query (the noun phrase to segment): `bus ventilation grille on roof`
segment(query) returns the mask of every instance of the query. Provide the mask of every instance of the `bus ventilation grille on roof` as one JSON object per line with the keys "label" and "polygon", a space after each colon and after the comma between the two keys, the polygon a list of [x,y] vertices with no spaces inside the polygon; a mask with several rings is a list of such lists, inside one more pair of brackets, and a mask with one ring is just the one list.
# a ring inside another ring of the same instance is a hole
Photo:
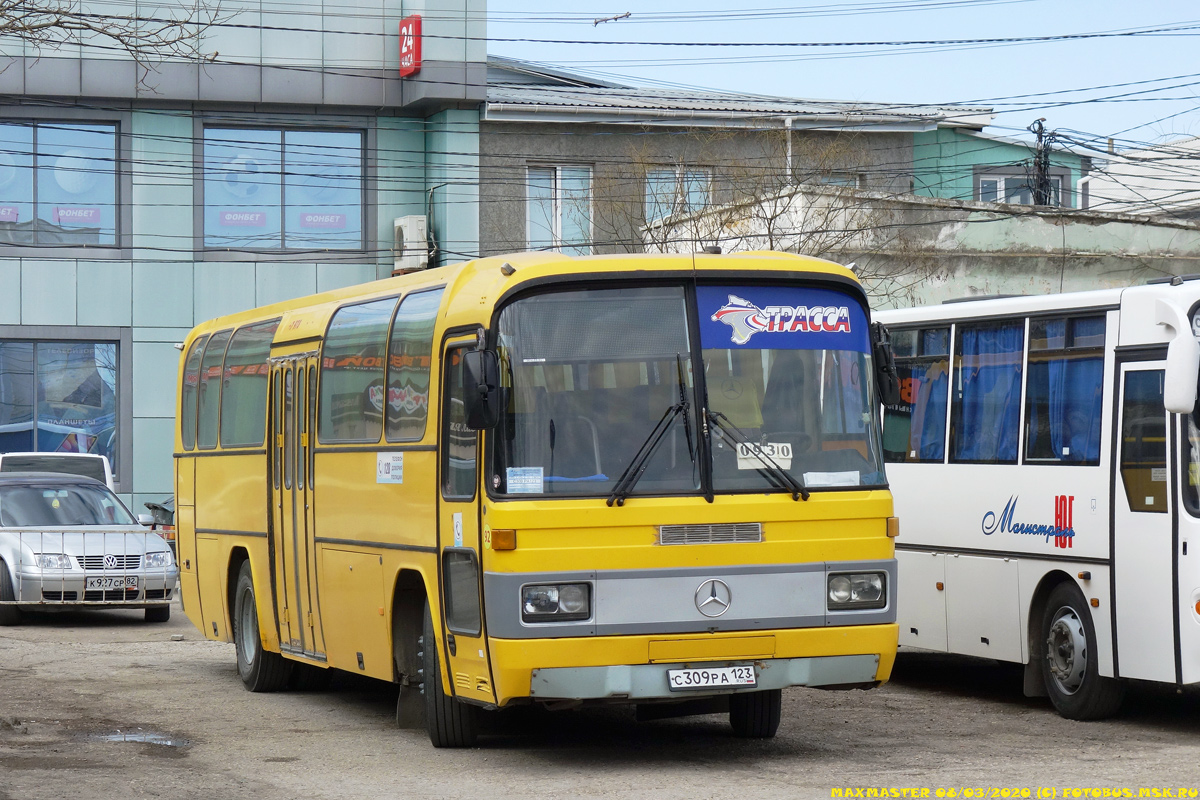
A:
{"label": "bus ventilation grille on roof", "polygon": [[715,544],[720,543],[755,543],[763,541],[761,523],[728,523],[724,524],[669,525],[659,526],[659,544],[664,545]]}

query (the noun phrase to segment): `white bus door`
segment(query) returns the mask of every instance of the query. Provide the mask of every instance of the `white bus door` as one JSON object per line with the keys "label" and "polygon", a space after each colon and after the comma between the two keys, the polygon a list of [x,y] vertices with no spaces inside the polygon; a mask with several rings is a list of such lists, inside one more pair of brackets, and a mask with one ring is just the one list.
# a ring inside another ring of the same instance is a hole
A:
{"label": "white bus door", "polygon": [[1172,419],[1179,433],[1171,438],[1178,443],[1178,467],[1171,472],[1180,490],[1174,492],[1178,530],[1176,545],[1178,569],[1178,613],[1181,679],[1183,683],[1200,683],[1200,431],[1187,415],[1178,415]]}
{"label": "white bus door", "polygon": [[1122,363],[1120,375],[1120,397],[1113,514],[1114,535],[1113,564],[1118,669],[1120,677],[1170,682],[1176,682],[1176,645],[1173,530],[1168,457],[1168,417],[1164,408],[1164,365],[1163,361]]}

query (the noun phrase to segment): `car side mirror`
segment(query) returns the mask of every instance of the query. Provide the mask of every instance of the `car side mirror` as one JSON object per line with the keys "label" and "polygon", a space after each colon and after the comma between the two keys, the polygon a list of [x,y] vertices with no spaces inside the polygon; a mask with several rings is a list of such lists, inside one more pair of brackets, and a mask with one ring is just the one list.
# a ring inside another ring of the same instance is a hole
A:
{"label": "car side mirror", "polygon": [[872,323],[871,328],[871,345],[880,402],[885,406],[897,405],[901,402],[900,381],[891,344],[889,329],[881,323]]}
{"label": "car side mirror", "polygon": [[477,350],[465,352],[462,362],[463,399],[467,427],[473,430],[482,430],[494,428],[498,424],[501,410],[500,397],[500,372],[497,354],[491,350]]}
{"label": "car side mirror", "polygon": [[137,522],[141,525],[148,527],[152,527],[154,523],[154,515],[147,513],[139,513],[137,516]]}

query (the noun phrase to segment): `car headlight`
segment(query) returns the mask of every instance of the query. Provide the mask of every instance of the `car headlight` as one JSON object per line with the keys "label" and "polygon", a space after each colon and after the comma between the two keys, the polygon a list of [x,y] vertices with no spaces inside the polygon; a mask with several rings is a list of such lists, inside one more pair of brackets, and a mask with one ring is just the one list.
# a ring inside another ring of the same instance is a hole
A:
{"label": "car headlight", "polygon": [[839,573],[828,575],[828,609],[832,611],[841,610],[883,608],[887,603],[885,573],[873,572],[869,573]]}
{"label": "car headlight", "polygon": [[34,555],[37,566],[44,570],[70,570],[73,566],[69,555],[58,553],[38,553]]}
{"label": "car headlight", "polygon": [[522,587],[522,619],[526,622],[547,622],[580,620],[587,619],[590,615],[590,583],[570,583],[569,584],[529,585]]}
{"label": "car headlight", "polygon": [[147,568],[164,568],[172,566],[173,560],[170,551],[153,551],[145,553],[144,558],[144,563]]}

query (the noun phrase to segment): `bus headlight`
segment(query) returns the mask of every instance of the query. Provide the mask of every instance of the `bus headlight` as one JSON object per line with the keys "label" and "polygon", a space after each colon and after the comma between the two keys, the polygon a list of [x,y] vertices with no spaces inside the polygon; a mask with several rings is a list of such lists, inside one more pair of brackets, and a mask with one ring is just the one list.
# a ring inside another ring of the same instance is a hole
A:
{"label": "bus headlight", "polygon": [[885,573],[873,572],[871,573],[843,573],[831,574],[828,578],[828,610],[842,610],[883,608],[886,604],[886,582]]}
{"label": "bus headlight", "polygon": [[587,619],[590,615],[590,585],[586,583],[568,583],[570,584],[530,585],[522,587],[522,619],[526,622],[549,622],[579,620]]}

